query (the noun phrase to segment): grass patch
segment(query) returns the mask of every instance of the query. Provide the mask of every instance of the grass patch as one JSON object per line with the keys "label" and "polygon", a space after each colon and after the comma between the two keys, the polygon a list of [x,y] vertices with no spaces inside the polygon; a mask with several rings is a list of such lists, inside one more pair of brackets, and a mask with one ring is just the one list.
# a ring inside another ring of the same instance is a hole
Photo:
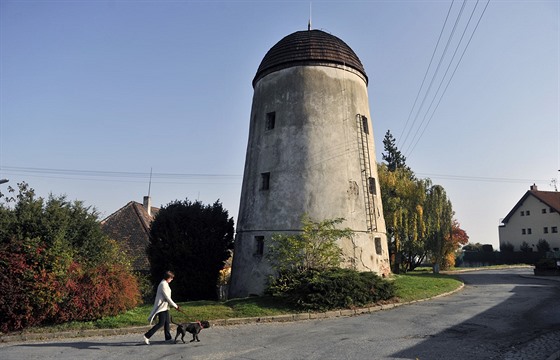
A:
{"label": "grass patch", "polygon": [[[250,298],[234,299],[225,302],[209,301],[202,301],[184,302],[178,303],[185,314],[179,312],[173,309],[170,312],[175,322],[183,322],[201,320],[210,320],[233,318],[259,317],[285,314],[298,312],[277,298],[267,297],[248,297]],[[400,275],[395,275],[390,279],[395,282],[397,301],[404,302],[427,298],[457,289],[462,283],[452,276],[441,274],[433,274],[426,271],[421,271]],[[152,304],[145,304],[116,316],[103,318],[95,321],[81,322],[70,322],[63,324],[50,326],[34,327],[24,331],[26,332],[54,332],[80,330],[95,329],[119,328],[135,326],[146,326],[148,316],[152,308]]]}
{"label": "grass patch", "polygon": [[399,299],[404,302],[428,298],[457,289],[462,283],[462,282],[453,276],[441,274],[435,274],[427,272],[419,272],[417,273],[409,273],[405,275],[394,275],[394,280],[396,288],[396,294]]}

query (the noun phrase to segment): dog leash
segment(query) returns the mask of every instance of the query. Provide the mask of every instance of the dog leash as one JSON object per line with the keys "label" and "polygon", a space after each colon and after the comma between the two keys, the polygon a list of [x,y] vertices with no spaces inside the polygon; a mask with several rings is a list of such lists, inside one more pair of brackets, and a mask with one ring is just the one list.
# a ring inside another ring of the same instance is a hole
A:
{"label": "dog leash", "polygon": [[176,308],[177,311],[185,315],[187,315],[185,312],[178,308]]}

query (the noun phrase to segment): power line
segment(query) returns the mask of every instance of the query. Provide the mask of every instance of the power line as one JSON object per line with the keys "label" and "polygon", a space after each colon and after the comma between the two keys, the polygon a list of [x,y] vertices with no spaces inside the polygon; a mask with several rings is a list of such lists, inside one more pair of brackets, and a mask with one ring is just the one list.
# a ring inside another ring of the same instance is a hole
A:
{"label": "power line", "polygon": [[[416,114],[412,123],[406,135],[405,140],[402,145],[404,148],[404,144],[406,144],[406,140],[414,126],[429,94],[433,84],[438,74],[450,44],[453,38],[456,29],[463,12],[466,4],[466,0],[463,0],[463,3],[459,12],[456,19],[451,32],[448,38],[444,49],[441,55],[436,68],[431,78],[430,83],[424,95],[420,105],[416,111]],[[446,20],[444,27],[447,22],[447,18]],[[453,5],[453,1],[451,5]]]}
{"label": "power line", "polygon": [[[438,48],[445,28],[449,17],[449,15],[453,6],[454,0],[451,3],[447,13],[446,18],[443,25],[439,36],[430,60],[429,64],[427,68],[423,79],[411,109],[404,127],[397,141],[397,146],[400,146],[400,142],[405,131],[407,127],[415,107],[416,107],[417,101],[422,90],[426,79],[432,64],[434,58]],[[403,141],[404,144],[406,141],[406,137]],[[408,138],[408,133],[407,136]]]}
{"label": "power line", "polygon": [[[107,171],[47,168],[5,166],[4,166],[3,165],[2,171],[7,174],[25,176],[66,179],[106,181],[118,181],[143,182],[150,179],[150,172]],[[242,175],[232,174],[185,173],[159,173],[153,172],[151,175],[153,179],[162,180],[158,182],[172,183],[169,181],[183,181],[180,183],[192,183],[192,181],[197,181],[204,183],[211,181],[231,181],[240,182]]]}
{"label": "power line", "polygon": [[[440,68],[444,61],[445,56],[453,38],[466,4],[465,0],[458,14],[452,30],[447,40],[446,46],[441,56],[437,67],[433,74],[428,88],[425,93],[422,101],[416,112],[414,119],[407,131],[405,139],[402,143],[402,147],[404,148],[410,134],[413,130],[424,105],[429,96],[433,97],[428,108],[425,113],[422,121],[415,131],[413,137],[403,153],[409,157],[427,128],[452,80],[465,53],[476,31],[489,4],[490,0],[488,0],[480,16],[474,29],[471,34],[468,42],[463,51],[461,56],[454,69],[452,74],[439,98],[436,105],[429,118],[428,123],[426,120],[434,103],[438,97],[439,91],[444,83],[446,77],[459,49],[463,42],[464,37],[470,24],[479,2],[478,0],[473,9],[467,23],[464,27],[462,36],[458,42],[452,57],[448,64],[445,74],[441,77],[439,85],[436,92],[432,95],[429,94],[433,84],[435,81]],[[416,98],[411,113],[414,109],[417,100]],[[445,19],[444,29],[448,19]],[[427,72],[428,72],[432,62],[431,60]],[[450,11],[453,5],[453,1],[450,8]],[[438,46],[441,40],[438,39]],[[405,123],[408,124],[409,120]]]}
{"label": "power line", "polygon": [[537,182],[541,183],[543,182],[547,182],[550,180],[536,179],[531,179],[509,178],[487,177],[469,176],[461,175],[439,174],[419,173],[415,174],[422,177],[442,179],[463,181],[484,182],[492,182],[515,183],[530,183]]}
{"label": "power line", "polygon": [[477,29],[489,3],[488,1],[480,16],[476,25],[470,36],[468,41],[442,93],[430,117],[422,131],[414,143],[416,136],[424,123],[441,87],[442,86],[455,57],[466,32],[478,5],[478,0],[475,5],[463,32],[460,40],[448,65],[448,66],[429,107],[425,114],[423,119],[409,147],[410,148],[409,156],[413,151],[426,130],[441,102],[456,72]]}

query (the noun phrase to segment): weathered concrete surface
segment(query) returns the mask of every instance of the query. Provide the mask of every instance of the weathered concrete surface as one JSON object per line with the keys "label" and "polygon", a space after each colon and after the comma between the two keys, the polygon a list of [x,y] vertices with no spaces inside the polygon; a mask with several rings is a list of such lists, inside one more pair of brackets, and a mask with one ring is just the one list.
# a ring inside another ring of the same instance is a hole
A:
{"label": "weathered concrete surface", "polygon": [[[230,290],[231,297],[243,297],[252,294],[261,294],[271,270],[266,258],[256,253],[255,236],[263,236],[265,245],[275,233],[295,233],[301,230],[301,218],[306,213],[315,221],[338,218],[346,219],[342,225],[355,231],[354,237],[339,242],[345,261],[343,266],[384,274],[390,273],[385,224],[375,158],[375,149],[369,111],[367,88],[363,78],[342,68],[319,66],[294,66],[268,75],[256,83],[251,114],[251,121],[238,221]],[[274,129],[267,129],[267,115],[275,113]],[[269,189],[262,189],[262,176],[269,173]],[[376,179],[371,194],[363,175],[367,179]],[[362,128],[365,120],[367,131]]]}

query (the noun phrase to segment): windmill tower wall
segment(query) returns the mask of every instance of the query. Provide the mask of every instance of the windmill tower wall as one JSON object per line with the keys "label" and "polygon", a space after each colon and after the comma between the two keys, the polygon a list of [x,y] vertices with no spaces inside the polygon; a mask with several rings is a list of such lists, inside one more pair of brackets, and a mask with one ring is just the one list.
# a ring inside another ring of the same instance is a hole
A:
{"label": "windmill tower wall", "polygon": [[255,78],[248,144],[243,181],[230,288],[230,297],[240,297],[262,293],[272,271],[265,256],[267,243],[274,233],[296,233],[301,231],[301,217],[306,213],[315,221],[337,218],[346,219],[341,226],[351,228],[356,233],[352,240],[343,240],[340,244],[345,259],[342,266],[384,275],[390,273],[386,235],[375,157],[375,151],[367,91],[367,78],[364,71],[327,59],[313,59],[302,63],[292,63]]}

